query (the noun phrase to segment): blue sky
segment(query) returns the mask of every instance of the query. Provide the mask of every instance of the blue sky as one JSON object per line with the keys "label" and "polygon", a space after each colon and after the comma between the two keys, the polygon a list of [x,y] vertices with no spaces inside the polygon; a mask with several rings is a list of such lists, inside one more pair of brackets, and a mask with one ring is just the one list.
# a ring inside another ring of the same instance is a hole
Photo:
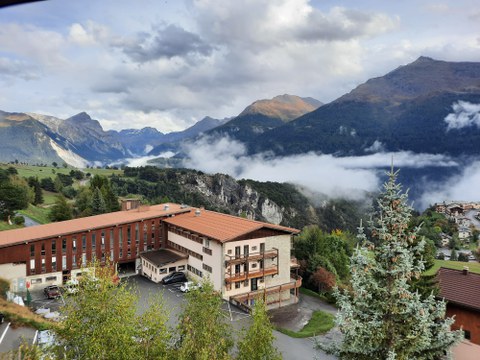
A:
{"label": "blue sky", "polygon": [[389,1],[379,0],[355,1],[303,0],[187,0],[183,1],[125,0],[54,0],[0,9],[0,111],[34,112],[66,118],[84,110],[100,121],[105,129],[139,128],[153,126],[164,132],[180,130],[207,116],[222,118],[236,115],[253,101],[286,93],[314,97],[325,102],[333,100],[371,77],[380,76],[423,55],[450,61],[480,61],[480,9],[476,0],[439,1]]}

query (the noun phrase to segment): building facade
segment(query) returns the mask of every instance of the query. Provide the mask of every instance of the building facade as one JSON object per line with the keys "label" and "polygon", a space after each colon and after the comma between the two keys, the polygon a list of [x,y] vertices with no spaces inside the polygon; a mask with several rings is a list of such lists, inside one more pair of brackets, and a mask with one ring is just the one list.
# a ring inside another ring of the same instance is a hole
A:
{"label": "building facade", "polygon": [[141,206],[136,202],[122,206],[122,211],[38,226],[0,232],[0,276],[9,279],[14,292],[24,292],[27,285],[34,289],[54,284],[61,285],[81,274],[83,268],[93,261],[103,265],[110,262],[121,266],[128,266],[157,283],[171,271],[186,271],[187,276],[194,279],[208,278],[225,299],[247,306],[260,294],[270,303],[286,304],[297,299],[301,279],[290,272],[297,266],[291,260],[291,238],[299,230],[170,203],[152,206]]}

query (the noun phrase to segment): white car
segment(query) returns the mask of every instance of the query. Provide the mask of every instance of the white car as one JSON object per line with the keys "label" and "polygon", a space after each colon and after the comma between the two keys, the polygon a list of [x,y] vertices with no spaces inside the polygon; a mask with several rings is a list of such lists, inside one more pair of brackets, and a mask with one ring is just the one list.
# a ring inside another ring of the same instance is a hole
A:
{"label": "white car", "polygon": [[192,281],[190,281],[183,283],[180,287],[180,291],[185,292],[187,292],[193,289],[197,289],[201,288],[201,285]]}

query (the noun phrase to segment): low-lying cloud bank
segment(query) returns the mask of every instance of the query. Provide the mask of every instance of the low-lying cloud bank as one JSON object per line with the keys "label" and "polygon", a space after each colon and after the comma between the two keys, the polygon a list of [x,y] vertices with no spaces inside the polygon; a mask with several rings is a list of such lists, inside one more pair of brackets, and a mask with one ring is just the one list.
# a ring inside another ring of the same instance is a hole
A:
{"label": "low-lying cloud bank", "polygon": [[480,160],[474,160],[455,176],[452,177],[445,182],[441,184],[434,185],[426,189],[420,200],[420,205],[424,208],[431,204],[446,201],[480,201]]}
{"label": "low-lying cloud bank", "polygon": [[304,154],[281,157],[273,157],[263,154],[249,156],[244,145],[240,142],[226,137],[219,139],[205,137],[193,143],[185,145],[183,149],[188,158],[184,161],[184,167],[197,169],[209,173],[226,173],[238,179],[244,178],[265,181],[290,182],[307,188],[312,191],[325,194],[330,197],[343,197],[351,199],[361,199],[366,192],[377,191],[385,178],[383,169],[390,166],[393,160],[395,168],[453,167],[459,165],[455,160],[444,155],[426,154],[415,154],[411,152],[377,153],[363,156],[347,157],[337,157],[330,155],[317,154],[312,152]]}

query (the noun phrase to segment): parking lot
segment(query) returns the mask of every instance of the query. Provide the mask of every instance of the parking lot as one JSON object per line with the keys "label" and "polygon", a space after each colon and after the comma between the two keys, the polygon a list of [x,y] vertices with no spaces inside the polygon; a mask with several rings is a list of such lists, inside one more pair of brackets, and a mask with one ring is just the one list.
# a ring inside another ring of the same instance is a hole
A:
{"label": "parking lot", "polygon": [[[138,293],[139,299],[137,312],[141,313],[145,311],[148,305],[148,300],[150,296],[162,296],[164,301],[165,309],[169,315],[169,325],[173,328],[177,326],[179,316],[186,301],[185,294],[180,291],[181,282],[169,285],[157,284],[141,276],[137,275],[122,279]],[[312,359],[317,358],[326,359],[335,359],[335,357],[324,354],[313,349],[313,340],[309,338],[305,339],[296,339],[275,331],[273,332],[276,337],[276,345],[281,352],[284,359]],[[7,323],[0,325],[0,353],[16,349],[21,343],[22,336],[29,342],[32,343],[36,335],[35,330],[26,328],[12,329],[9,327],[6,331]],[[222,305],[223,314],[226,321],[230,321],[236,332],[249,325],[251,321],[251,316],[238,308],[224,301]],[[57,311],[61,313],[61,309],[67,300],[62,297],[55,299],[46,299],[42,290],[38,291],[32,291],[32,307],[35,309],[49,309],[51,313]],[[1,337],[4,332],[3,340]]]}

